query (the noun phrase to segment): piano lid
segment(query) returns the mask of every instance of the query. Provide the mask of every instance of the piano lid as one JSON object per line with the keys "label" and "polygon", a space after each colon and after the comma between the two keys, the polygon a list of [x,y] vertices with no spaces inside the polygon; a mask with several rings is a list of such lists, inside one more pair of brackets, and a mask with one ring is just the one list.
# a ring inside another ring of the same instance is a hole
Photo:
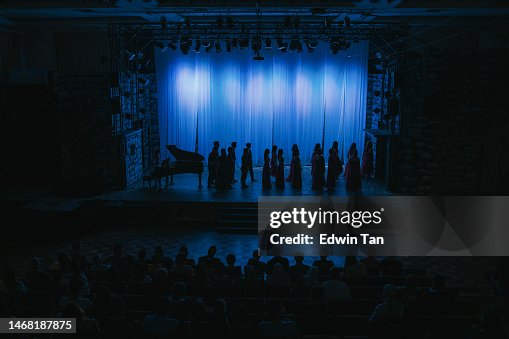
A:
{"label": "piano lid", "polygon": [[198,153],[182,150],[175,146],[177,145],[166,145],[165,147],[167,148],[170,153],[174,156],[177,161],[203,161],[205,160],[204,156]]}

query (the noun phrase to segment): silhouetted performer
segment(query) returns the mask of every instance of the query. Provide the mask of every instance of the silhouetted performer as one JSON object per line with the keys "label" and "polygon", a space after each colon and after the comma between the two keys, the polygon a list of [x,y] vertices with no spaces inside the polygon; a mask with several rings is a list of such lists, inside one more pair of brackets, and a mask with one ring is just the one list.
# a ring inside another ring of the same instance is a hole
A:
{"label": "silhouetted performer", "polygon": [[316,159],[316,158],[318,151],[319,150],[321,149],[321,145],[318,143],[316,143],[314,148],[311,159],[311,173],[313,176],[315,167]]}
{"label": "silhouetted performer", "polygon": [[254,177],[253,168],[253,163],[251,147],[251,143],[246,143],[246,147],[248,150],[248,168],[250,176],[251,182],[255,182],[256,181]]}
{"label": "silhouetted performer", "polygon": [[339,178],[339,177],[343,171],[343,160],[344,159],[340,158],[339,152],[339,148],[338,141],[334,141],[332,147],[336,156],[337,163],[336,166],[337,167],[336,174],[336,182]]}
{"label": "silhouetted performer", "polygon": [[233,156],[232,173],[231,175],[232,179],[232,183],[235,183],[239,181],[235,179],[236,159],[236,155],[235,151],[236,151],[237,142],[235,141],[234,140],[231,144],[231,146],[233,149]]}
{"label": "silhouetted performer", "polygon": [[275,145],[273,145],[272,148],[271,168],[271,175],[275,177],[277,176],[277,169],[278,165],[277,154],[278,147]]}
{"label": "silhouetted performer", "polygon": [[327,188],[330,192],[331,191],[335,188],[336,184],[338,169],[338,165],[339,159],[337,154],[333,147],[329,151],[328,165],[327,176]]}
{"label": "silhouetted performer", "polygon": [[293,168],[291,180],[292,188],[295,189],[301,190],[302,188],[302,171],[300,157],[300,153],[298,148],[295,148],[293,152],[292,160]]}
{"label": "silhouetted performer", "polygon": [[374,169],[373,161],[374,159],[373,149],[373,145],[371,141],[368,141],[364,149],[362,160],[362,178],[370,178],[371,175]]}
{"label": "silhouetted performer", "polygon": [[244,150],[242,158],[241,173],[241,181],[242,187],[243,189],[248,187],[246,184],[246,180],[249,169],[249,151],[247,147],[243,149]]}
{"label": "silhouetted performer", "polygon": [[228,162],[226,150],[223,148],[219,157],[218,158],[218,162],[216,182],[216,189],[224,190],[232,188],[229,180],[230,176],[230,168]]}
{"label": "silhouetted performer", "polygon": [[298,150],[298,146],[297,144],[293,144],[291,152],[292,156],[292,160],[290,164],[290,172],[288,176],[286,177],[285,181],[290,182],[292,182],[293,166],[294,162],[293,161],[293,157],[295,150]]}
{"label": "silhouetted performer", "polygon": [[262,175],[262,188],[265,189],[271,189],[272,187],[271,180],[270,175],[271,177],[271,166],[270,151],[269,149],[265,149],[264,154],[264,163]]}
{"label": "silhouetted performer", "polygon": [[278,152],[278,165],[275,186],[276,184],[276,189],[284,189],[285,187],[284,174],[284,166],[283,149],[279,149]]}
{"label": "silhouetted performer", "polygon": [[234,149],[231,145],[230,147],[228,147],[227,161],[228,171],[227,169],[228,176],[227,181],[228,179],[228,183],[233,183],[235,182],[233,178],[235,167],[235,156]]}
{"label": "silhouetted performer", "polygon": [[361,192],[361,175],[360,160],[358,157],[358,152],[356,148],[356,144],[353,142],[348,152],[348,161],[345,170],[345,175],[344,173],[346,183],[346,187],[347,191],[354,192]]}
{"label": "silhouetted performer", "polygon": [[315,190],[323,190],[323,189],[325,185],[325,160],[323,156],[323,151],[319,148],[314,152],[316,152],[315,156],[315,160],[314,171],[312,177],[312,189]]}
{"label": "silhouetted performer", "polygon": [[214,146],[208,157],[208,169],[209,173],[208,178],[208,188],[212,188],[215,184],[217,171],[219,152],[218,154],[219,145],[218,141],[214,141]]}

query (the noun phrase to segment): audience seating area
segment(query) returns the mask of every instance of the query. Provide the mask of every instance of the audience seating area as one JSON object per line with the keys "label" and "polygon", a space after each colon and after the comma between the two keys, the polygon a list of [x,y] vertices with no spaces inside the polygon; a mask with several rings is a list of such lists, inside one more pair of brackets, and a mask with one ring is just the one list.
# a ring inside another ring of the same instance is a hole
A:
{"label": "audience seating area", "polygon": [[[274,257],[265,262],[255,252],[246,267],[237,266],[235,256],[229,255],[224,262],[215,256],[215,246],[210,247],[206,256],[193,258],[184,246],[174,258],[165,255],[163,249],[158,247],[149,259],[145,248],[135,255],[124,255],[121,244],[114,245],[111,257],[107,258],[82,253],[80,243],[73,243],[68,251],[60,253],[56,262],[44,266],[38,258],[33,258],[23,277],[16,277],[14,268],[4,264],[0,290],[0,317],[70,317],[78,319],[78,338],[136,338],[147,339],[170,338],[358,338],[506,338],[498,315],[507,311],[507,307],[480,293],[472,293],[472,286],[465,285],[449,286],[445,278],[439,275],[431,276],[424,270],[405,267],[395,258],[346,258],[344,267],[336,267],[325,256],[308,267],[299,256],[292,265],[287,257]],[[60,338],[65,336],[55,335],[48,338]]]}

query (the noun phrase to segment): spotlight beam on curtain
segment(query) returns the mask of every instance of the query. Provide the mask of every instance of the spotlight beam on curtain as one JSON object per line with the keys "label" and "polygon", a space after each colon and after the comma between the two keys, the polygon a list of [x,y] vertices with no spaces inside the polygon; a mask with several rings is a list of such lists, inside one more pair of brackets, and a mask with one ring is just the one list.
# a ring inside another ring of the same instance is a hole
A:
{"label": "spotlight beam on curtain", "polygon": [[326,44],[322,44],[312,53],[282,53],[277,49],[262,51],[265,61],[253,61],[250,49],[235,50],[231,53],[204,53],[183,55],[179,52],[161,53],[159,49],[155,49],[157,77],[159,118],[162,156],[169,156],[163,145],[176,144],[180,149],[195,151],[207,156],[214,140],[219,140],[222,147],[227,148],[232,141],[237,141],[238,161],[246,142],[252,143],[254,161],[256,165],[263,165],[263,151],[274,144],[285,150],[285,158],[289,164],[291,146],[298,143],[303,163],[309,163],[314,144],[323,142],[326,155],[334,140],[338,140],[345,155],[351,143],[356,142],[359,150],[363,150],[367,85],[367,42],[362,41],[335,56],[330,53]]}

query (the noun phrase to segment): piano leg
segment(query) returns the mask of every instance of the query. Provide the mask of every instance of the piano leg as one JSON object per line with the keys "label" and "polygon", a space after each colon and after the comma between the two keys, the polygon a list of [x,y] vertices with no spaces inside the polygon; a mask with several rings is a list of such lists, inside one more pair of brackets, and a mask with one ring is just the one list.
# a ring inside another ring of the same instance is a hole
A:
{"label": "piano leg", "polygon": [[173,186],[174,185],[173,176],[172,174],[171,177],[170,186]]}
{"label": "piano leg", "polygon": [[201,189],[202,189],[202,174],[200,173],[198,174],[199,180],[199,184],[198,188]]}

